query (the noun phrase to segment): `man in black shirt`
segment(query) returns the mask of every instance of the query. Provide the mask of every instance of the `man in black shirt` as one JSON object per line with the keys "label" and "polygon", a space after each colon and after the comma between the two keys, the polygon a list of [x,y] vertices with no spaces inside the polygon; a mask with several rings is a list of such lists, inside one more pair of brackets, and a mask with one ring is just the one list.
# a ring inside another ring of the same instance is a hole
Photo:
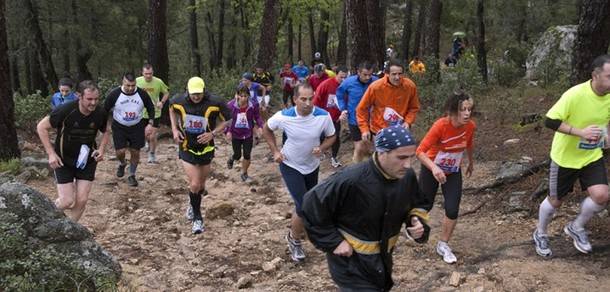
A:
{"label": "man in black shirt", "polygon": [[[78,99],[59,106],[37,124],[38,135],[47,153],[50,167],[54,169],[58,192],[58,198],[55,202],[58,209],[65,210],[67,216],[75,221],[79,220],[84,211],[94,178],[97,162],[103,160],[104,151],[109,138],[109,131],[106,131],[107,119],[107,113],[98,105],[100,90],[92,80],[81,81],[77,88]],[[50,143],[49,130],[53,128],[57,129],[57,136],[54,146]],[[98,131],[103,133],[102,139],[98,149],[96,145],[96,138]]]}

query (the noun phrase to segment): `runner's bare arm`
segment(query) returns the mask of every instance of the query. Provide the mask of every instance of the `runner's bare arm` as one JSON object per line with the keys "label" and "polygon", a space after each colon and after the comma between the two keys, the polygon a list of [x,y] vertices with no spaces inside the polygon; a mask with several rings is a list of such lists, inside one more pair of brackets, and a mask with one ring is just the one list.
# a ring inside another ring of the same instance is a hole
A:
{"label": "runner's bare arm", "polygon": [[441,184],[444,184],[446,181],[446,177],[443,171],[429,158],[428,157],[425,152],[417,153],[417,157],[420,162],[431,171],[436,180]]}
{"label": "runner's bare arm", "polygon": [[269,127],[267,124],[264,124],[262,132],[263,132],[263,136],[268,144],[270,149],[274,156],[274,160],[279,163],[279,162],[283,161],[283,156],[279,150],[277,146],[275,136],[273,132]]}
{"label": "runner's bare arm", "polygon": [[183,135],[178,129],[177,119],[176,114],[172,106],[170,106],[169,109],[169,115],[173,138],[175,142],[180,143],[184,140],[184,136]]}
{"label": "runner's bare arm", "polygon": [[49,166],[54,169],[61,167],[63,163],[60,158],[55,151],[50,141],[49,134],[49,130],[53,128],[51,125],[49,116],[45,116],[37,125],[37,132],[40,139],[48,156]]}
{"label": "runner's bare arm", "polygon": [[108,144],[110,137],[111,130],[110,129],[110,124],[108,124],[106,129],[103,133],[102,138],[100,142],[100,144],[97,150],[93,151],[92,156],[98,162],[103,160],[106,146]]}
{"label": "runner's bare arm", "polygon": [[467,149],[466,151],[468,158],[468,165],[466,171],[466,176],[469,177],[471,176],[474,169],[474,160],[473,149]]}

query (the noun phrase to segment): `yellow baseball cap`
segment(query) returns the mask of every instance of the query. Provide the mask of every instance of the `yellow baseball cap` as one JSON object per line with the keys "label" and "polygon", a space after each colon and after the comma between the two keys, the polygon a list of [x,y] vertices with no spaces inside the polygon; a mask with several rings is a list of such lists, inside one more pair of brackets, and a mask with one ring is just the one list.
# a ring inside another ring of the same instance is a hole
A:
{"label": "yellow baseball cap", "polygon": [[187,84],[187,89],[189,94],[203,93],[204,92],[205,84],[203,79],[199,77],[194,77],[190,78]]}

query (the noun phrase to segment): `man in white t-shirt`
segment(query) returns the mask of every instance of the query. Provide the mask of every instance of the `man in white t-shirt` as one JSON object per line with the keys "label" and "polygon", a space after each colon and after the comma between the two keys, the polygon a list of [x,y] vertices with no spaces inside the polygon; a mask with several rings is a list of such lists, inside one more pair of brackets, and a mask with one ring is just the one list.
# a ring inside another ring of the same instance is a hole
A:
{"label": "man in white t-shirt", "polygon": [[[292,216],[290,230],[286,236],[292,261],[299,262],[305,259],[305,254],[302,248],[302,240],[305,235],[302,219],[302,211],[301,207],[304,194],[318,183],[318,174],[321,154],[330,148],[336,139],[334,126],[329,113],[313,105],[314,90],[309,84],[305,83],[295,86],[293,101],[295,106],[276,113],[268,120],[263,129],[263,134],[273,154],[274,160],[279,163],[280,172],[291,196],[295,204]],[[282,129],[288,137],[282,149],[278,148],[273,131]],[[323,133],[326,138],[320,144],[320,138]]]}

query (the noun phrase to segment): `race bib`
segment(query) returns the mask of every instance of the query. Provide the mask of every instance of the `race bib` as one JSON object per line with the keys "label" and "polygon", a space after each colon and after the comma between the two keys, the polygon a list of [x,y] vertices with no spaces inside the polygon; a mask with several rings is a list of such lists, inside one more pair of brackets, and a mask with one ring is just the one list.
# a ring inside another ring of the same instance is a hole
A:
{"label": "race bib", "polygon": [[387,106],[384,110],[383,118],[388,124],[388,126],[399,125],[403,123],[404,118],[393,109]]}
{"label": "race bib", "polygon": [[599,127],[602,129],[602,133],[599,139],[594,141],[592,140],[586,140],[581,138],[578,144],[578,148],[580,149],[587,150],[592,150],[598,148],[605,148],[609,145],[606,145],[605,141],[606,141],[608,135],[607,128],[603,126]]}
{"label": "race bib", "polygon": [[332,94],[329,94],[327,101],[327,108],[338,108],[338,103],[336,95]]}
{"label": "race bib", "polygon": [[246,113],[238,113],[237,118],[236,116],[235,128],[249,129],[249,123],[247,118]]}
{"label": "race bib", "polygon": [[292,77],[285,77],[284,80],[284,84],[287,85],[292,85],[293,79]]}
{"label": "race bib", "polygon": [[254,90],[250,90],[250,94],[251,98],[255,98],[256,96],[256,92]]}
{"label": "race bib", "polygon": [[461,161],[463,156],[463,152],[447,152],[439,151],[435,158],[434,163],[446,173],[455,173],[459,172],[460,168]]}
{"label": "race bib", "polygon": [[184,128],[186,133],[193,134],[200,134],[206,132],[207,124],[207,120],[205,117],[194,115],[187,114],[185,117],[184,124]]}
{"label": "race bib", "polygon": [[139,118],[136,112],[126,112],[128,111],[124,112],[123,121],[128,122],[133,121],[139,119]]}

